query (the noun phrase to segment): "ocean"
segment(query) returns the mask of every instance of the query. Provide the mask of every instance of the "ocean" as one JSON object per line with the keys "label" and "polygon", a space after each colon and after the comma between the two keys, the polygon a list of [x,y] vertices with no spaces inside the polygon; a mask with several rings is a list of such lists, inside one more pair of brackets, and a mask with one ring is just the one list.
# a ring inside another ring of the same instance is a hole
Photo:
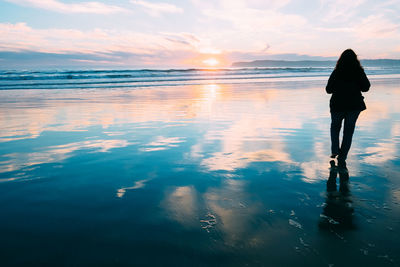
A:
{"label": "ocean", "polygon": [[[333,69],[333,66],[319,67],[313,67],[305,66],[303,67],[269,67],[247,68],[207,69],[176,69],[154,70],[150,69],[130,70],[96,70],[92,69],[84,70],[50,70],[34,71],[30,70],[8,71],[0,70],[0,90],[23,89],[67,89],[74,88],[78,89],[99,88],[130,88],[154,86],[165,86],[196,85],[212,83],[222,84],[255,83],[272,82],[286,80],[322,80],[329,76]],[[387,64],[378,66],[369,66],[364,69],[369,76],[376,77],[398,77],[400,74],[400,65]]]}
{"label": "ocean", "polygon": [[366,66],[365,70],[372,84],[370,91],[363,93],[367,107],[359,117],[347,163],[347,170],[330,164],[330,133],[329,95],[325,93],[325,85],[333,67],[272,67],[225,69],[151,70],[1,70],[0,78],[0,266],[9,266],[305,266],[400,266],[400,70],[395,66]]}

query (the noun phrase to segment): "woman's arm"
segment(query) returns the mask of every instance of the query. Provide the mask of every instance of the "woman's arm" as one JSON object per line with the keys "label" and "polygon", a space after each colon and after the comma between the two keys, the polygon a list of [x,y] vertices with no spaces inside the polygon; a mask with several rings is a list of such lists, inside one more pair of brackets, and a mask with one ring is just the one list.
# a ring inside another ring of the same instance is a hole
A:
{"label": "woman's arm", "polygon": [[326,87],[326,91],[328,94],[332,94],[334,91],[334,86],[336,78],[336,70],[334,70],[330,76],[328,80],[327,86]]}
{"label": "woman's arm", "polygon": [[370,85],[370,83],[364,71],[362,71],[361,76],[361,85],[360,83],[361,89],[359,89],[363,92],[365,92],[369,91]]}

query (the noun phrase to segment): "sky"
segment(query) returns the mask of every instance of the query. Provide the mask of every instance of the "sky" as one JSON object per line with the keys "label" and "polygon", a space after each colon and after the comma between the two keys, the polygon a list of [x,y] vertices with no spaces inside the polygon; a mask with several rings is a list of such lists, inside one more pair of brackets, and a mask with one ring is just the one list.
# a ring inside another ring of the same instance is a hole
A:
{"label": "sky", "polygon": [[0,67],[29,66],[82,66],[152,68],[223,67],[230,66],[233,62],[266,59],[297,60],[310,59],[336,59],[344,49],[353,48],[361,59],[391,58],[400,59],[400,0],[212,0],[188,0],[184,1],[170,0],[110,0],[106,1],[58,0],[0,0]]}

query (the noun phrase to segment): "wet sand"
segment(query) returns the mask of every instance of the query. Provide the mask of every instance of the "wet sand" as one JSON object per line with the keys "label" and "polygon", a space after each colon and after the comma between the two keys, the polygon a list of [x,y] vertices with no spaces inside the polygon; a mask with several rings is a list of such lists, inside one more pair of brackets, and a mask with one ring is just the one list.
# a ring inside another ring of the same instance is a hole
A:
{"label": "wet sand", "polygon": [[360,116],[347,163],[348,172],[329,165],[329,96],[324,93],[325,81],[295,81],[225,85],[221,84],[126,89],[48,90],[22,90],[0,91],[0,259],[3,264],[70,265],[125,265],[129,264],[183,266],[221,265],[228,266],[333,266],[398,266],[400,262],[400,152],[400,79],[374,79],[370,93],[365,93],[367,108]]}

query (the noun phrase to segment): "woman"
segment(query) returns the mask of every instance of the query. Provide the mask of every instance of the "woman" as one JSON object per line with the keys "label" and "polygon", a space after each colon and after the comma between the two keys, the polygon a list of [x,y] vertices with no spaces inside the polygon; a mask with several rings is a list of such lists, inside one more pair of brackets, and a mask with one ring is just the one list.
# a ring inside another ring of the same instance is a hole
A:
{"label": "woman", "polygon": [[[366,107],[361,92],[367,92],[370,87],[370,83],[354,51],[350,49],[346,49],[341,55],[337,62],[336,66],[329,79],[326,88],[326,92],[333,95],[330,100],[331,124],[330,132],[331,134],[331,158],[337,158],[339,166],[346,167],[346,160],[351,144],[356,122],[360,112],[366,109]],[[339,148],[339,135],[342,123],[344,119],[344,126],[342,143]]]}

